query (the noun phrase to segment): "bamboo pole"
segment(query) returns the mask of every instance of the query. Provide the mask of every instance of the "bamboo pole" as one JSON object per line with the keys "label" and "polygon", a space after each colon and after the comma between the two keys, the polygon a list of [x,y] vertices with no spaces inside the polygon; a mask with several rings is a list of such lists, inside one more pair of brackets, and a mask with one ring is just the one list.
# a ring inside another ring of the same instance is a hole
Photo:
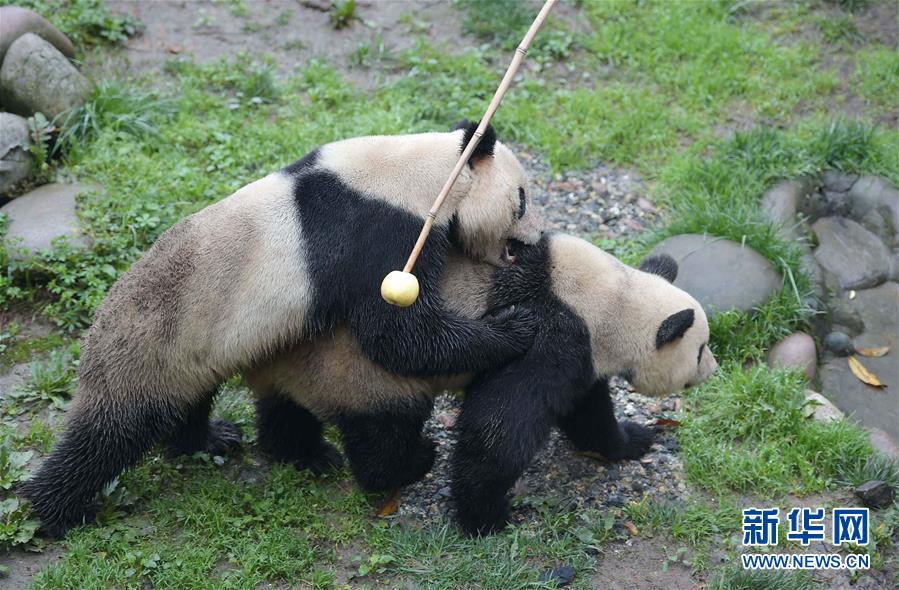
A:
{"label": "bamboo pole", "polygon": [[[411,273],[413,268],[430,232],[439,211],[460,173],[481,140],[488,124],[501,102],[505,94],[511,85],[515,75],[532,42],[557,0],[546,0],[546,1],[516,50],[511,62],[501,82],[477,128],[439,193],[430,210],[417,240],[403,269],[402,273]],[[407,305],[415,302],[413,298]],[[384,288],[382,283],[382,294]]]}

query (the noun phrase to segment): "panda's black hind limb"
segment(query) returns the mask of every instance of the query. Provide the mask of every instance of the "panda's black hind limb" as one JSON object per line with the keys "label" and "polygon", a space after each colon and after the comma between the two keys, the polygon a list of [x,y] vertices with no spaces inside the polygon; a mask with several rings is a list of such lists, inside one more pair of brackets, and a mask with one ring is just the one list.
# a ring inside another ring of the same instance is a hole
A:
{"label": "panda's black hind limb", "polygon": [[374,492],[393,490],[418,481],[432,468],[436,456],[435,443],[423,434],[423,427],[432,410],[433,403],[424,398],[394,403],[369,412],[345,413],[334,420],[341,433],[344,450],[348,458],[354,478],[363,490]]}
{"label": "panda's black hind limb", "polygon": [[172,402],[158,400],[136,403],[133,399],[105,398],[83,394],[76,397],[69,412],[66,429],[60,440],[32,478],[24,483],[18,491],[31,502],[31,511],[41,520],[41,531],[55,537],[62,537],[68,529],[93,519],[98,495],[106,485],[136,463],[157,444],[169,438],[184,421],[184,410]]}
{"label": "panda's black hind limb", "polygon": [[343,465],[343,458],[339,451],[324,439],[322,422],[307,409],[284,396],[275,393],[257,396],[256,413],[258,436],[258,442],[263,451],[275,461],[293,465],[298,469],[308,469],[316,476]]}
{"label": "panda's black hind limb", "polygon": [[210,392],[204,399],[188,412],[187,416],[176,429],[169,441],[169,451],[175,455],[188,455],[198,452],[205,452],[211,455],[224,455],[236,449],[242,443],[242,432],[237,426],[223,419],[210,419],[209,415],[214,401],[215,392]]}

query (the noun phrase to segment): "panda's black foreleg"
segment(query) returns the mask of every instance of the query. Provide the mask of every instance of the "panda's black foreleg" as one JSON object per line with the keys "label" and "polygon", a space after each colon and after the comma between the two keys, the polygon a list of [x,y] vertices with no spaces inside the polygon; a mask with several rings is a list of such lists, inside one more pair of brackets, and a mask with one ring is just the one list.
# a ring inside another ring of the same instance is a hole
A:
{"label": "panda's black foreleg", "polygon": [[307,469],[318,475],[343,464],[343,459],[339,451],[322,437],[323,425],[310,411],[286,397],[276,394],[258,396],[256,404],[258,438],[259,446],[273,459],[280,462],[293,464],[297,469]]}
{"label": "panda's black foreleg", "polygon": [[536,388],[522,388],[508,387],[515,382],[507,377],[477,384],[467,390],[461,414],[456,423],[457,440],[452,459],[451,470],[452,492],[460,525],[468,535],[477,535],[491,533],[504,527],[509,517],[508,492],[536,454],[546,443],[551,427],[551,416],[544,398]]}
{"label": "panda's black foreleg", "polygon": [[573,409],[558,419],[558,425],[570,440],[579,450],[595,452],[610,460],[636,459],[644,455],[649,449],[653,441],[653,431],[645,427],[630,421],[617,422],[607,380],[602,378],[596,382],[587,393],[578,400]]}
{"label": "panda's black foreleg", "polygon": [[182,409],[171,403],[157,399],[151,402],[138,403],[131,399],[127,401],[77,397],[68,413],[66,430],[59,441],[33,477],[21,486],[21,494],[31,501],[31,510],[40,519],[42,529],[53,536],[60,537],[70,528],[93,518],[96,497],[106,485],[135,463],[156,444],[171,434],[183,417]]}
{"label": "panda's black foreleg", "polygon": [[224,455],[236,448],[242,441],[242,434],[239,428],[226,420],[218,419],[210,420],[209,415],[214,402],[216,389],[205,395],[202,400],[190,409],[182,424],[179,425],[169,442],[169,451],[176,455],[188,455],[198,452],[206,452],[212,455]]}
{"label": "panda's black foreleg", "polygon": [[355,306],[350,317],[349,325],[366,356],[391,371],[399,374],[425,376],[478,372],[493,369],[526,351],[531,344],[539,324],[539,317],[523,307],[506,309],[489,318],[475,320],[451,314],[438,295],[423,291],[416,303],[404,309],[391,306],[379,300],[366,301]]}
{"label": "panda's black foreleg", "polygon": [[353,475],[360,487],[367,491],[384,491],[399,488],[419,480],[432,468],[435,457],[435,443],[422,434],[424,422],[430,415],[433,403],[425,399],[411,400],[367,413],[346,413],[335,420],[342,436],[343,446],[348,458]]}

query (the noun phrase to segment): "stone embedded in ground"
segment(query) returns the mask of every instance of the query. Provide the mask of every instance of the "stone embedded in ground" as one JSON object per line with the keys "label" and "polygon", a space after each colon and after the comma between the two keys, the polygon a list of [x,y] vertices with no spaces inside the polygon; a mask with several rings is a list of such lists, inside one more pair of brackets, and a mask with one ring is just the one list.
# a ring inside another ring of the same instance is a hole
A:
{"label": "stone embedded in ground", "polygon": [[859,175],[854,173],[846,173],[835,170],[827,170],[821,176],[821,183],[826,190],[834,192],[848,192],[859,179]]}
{"label": "stone embedded in ground", "polygon": [[806,416],[822,422],[833,422],[843,419],[845,416],[837,407],[821,394],[812,390],[808,389],[805,392]]}
{"label": "stone embedded in ground", "polygon": [[39,187],[3,206],[0,211],[7,215],[7,231],[4,240],[11,259],[21,259],[26,258],[17,250],[24,248],[30,253],[50,249],[55,238],[66,237],[71,245],[80,248],[86,247],[88,242],[80,230],[80,225],[76,212],[75,196],[86,190],[91,190],[95,187],[76,184],[58,184],[54,183]]}
{"label": "stone embedded in ground", "polygon": [[67,57],[71,58],[75,57],[75,47],[66,36],[40,15],[28,9],[16,6],[2,6],[0,10],[0,63],[13,42],[25,33],[33,33],[47,41]]}
{"label": "stone embedded in ground", "polygon": [[82,105],[90,90],[90,83],[54,46],[33,33],[26,33],[13,42],[9,48],[0,68],[0,102],[11,111],[27,116],[40,111],[50,120],[68,109]]}
{"label": "stone embedded in ground", "polygon": [[[828,351],[838,356],[847,356],[853,353],[855,349],[851,339],[847,334],[839,331],[833,331],[826,335],[823,342],[824,348]],[[843,306],[848,310],[848,306]]]}
{"label": "stone embedded in ground", "polygon": [[808,334],[801,332],[797,332],[789,335],[778,343],[769,351],[768,362],[772,368],[795,368],[800,370],[805,374],[807,379],[811,380],[815,378],[817,363],[817,354],[814,339]]}
{"label": "stone embedded in ground", "polygon": [[894,440],[882,429],[872,427],[867,429],[869,441],[874,449],[882,453],[893,460],[899,460],[899,444]]}
{"label": "stone embedded in ground", "polygon": [[819,244],[813,253],[820,266],[837,282],[831,286],[843,289],[862,289],[876,286],[886,280],[890,270],[889,251],[880,239],[862,226],[854,221],[840,217],[824,217],[815,222],[812,227]]}
{"label": "stone embedded in ground", "polygon": [[668,254],[676,260],[679,266],[678,276],[674,284],[689,293],[702,304],[707,313],[736,309],[747,312],[767,302],[782,286],[781,278],[769,261],[750,248],[729,240],[696,234],[682,234],[666,239],[655,247],[650,254]]}
{"label": "stone embedded in ground", "polygon": [[892,226],[893,232],[899,231],[899,190],[882,177],[868,175],[860,178],[853,185],[849,193],[849,200],[853,217],[861,218],[873,210],[884,210]]}
{"label": "stone embedded in ground", "polygon": [[795,237],[799,234],[795,228],[798,221],[796,217],[802,198],[810,192],[811,188],[810,182],[803,180],[790,180],[779,183],[766,192],[761,201],[761,208],[766,218],[782,228],[788,236]]}
{"label": "stone embedded in ground", "polygon": [[899,281],[899,252],[893,252],[891,256],[890,262],[891,266],[890,275],[890,280],[895,281]]}
{"label": "stone embedded in ground", "polygon": [[574,568],[570,566],[562,566],[554,569],[541,572],[538,581],[544,583],[552,581],[559,588],[567,586],[574,580],[575,574]]}
{"label": "stone embedded in ground", "polygon": [[888,346],[892,349],[883,357],[858,357],[859,361],[884,384],[887,388],[873,388],[861,382],[850,370],[846,358],[833,358],[819,367],[821,392],[849,416],[866,426],[880,429],[895,440],[899,440],[899,360],[899,283],[887,282],[873,289],[859,290],[853,300],[845,293],[840,296],[841,304],[858,314],[864,326],[864,332],[853,340],[856,348],[871,348]]}
{"label": "stone embedded in ground", "polygon": [[29,152],[30,138],[26,120],[18,115],[0,112],[0,196],[5,195],[8,190],[31,175],[33,164],[32,156]]}
{"label": "stone embedded in ground", "polygon": [[855,488],[854,493],[862,502],[866,507],[881,509],[886,508],[892,504],[895,494],[895,492],[889,484],[884,481],[878,480],[871,480]]}

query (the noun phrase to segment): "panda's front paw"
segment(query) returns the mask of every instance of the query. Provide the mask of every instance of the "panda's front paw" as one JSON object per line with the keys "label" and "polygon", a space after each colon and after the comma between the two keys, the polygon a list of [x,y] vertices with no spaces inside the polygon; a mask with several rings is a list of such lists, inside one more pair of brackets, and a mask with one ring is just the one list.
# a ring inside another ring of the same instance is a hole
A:
{"label": "panda's front paw", "polygon": [[243,438],[240,428],[230,422],[220,419],[212,419],[209,422],[205,451],[211,455],[225,455],[234,450],[242,443]]}
{"label": "panda's front paw", "polygon": [[498,311],[485,319],[490,323],[494,330],[502,334],[506,342],[506,346],[511,354],[520,354],[528,350],[531,346],[540,324],[540,317],[530,310],[519,306],[515,306]]}
{"label": "panda's front paw", "polygon": [[293,462],[295,468],[299,470],[308,469],[313,475],[318,476],[322,475],[327,472],[342,467],[344,460],[342,454],[332,445],[323,441],[317,451],[308,458],[297,460]]}
{"label": "panda's front paw", "polygon": [[636,459],[641,457],[649,451],[654,439],[654,433],[651,429],[630,421],[624,421],[619,424],[624,441],[619,455],[614,459]]}

